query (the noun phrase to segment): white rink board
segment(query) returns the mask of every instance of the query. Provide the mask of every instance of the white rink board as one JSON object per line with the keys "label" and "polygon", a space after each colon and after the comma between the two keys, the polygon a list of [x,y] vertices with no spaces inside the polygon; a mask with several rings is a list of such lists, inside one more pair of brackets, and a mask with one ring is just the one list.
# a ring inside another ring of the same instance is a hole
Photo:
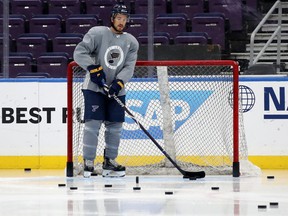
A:
{"label": "white rink board", "polygon": [[63,121],[63,111],[66,107],[66,84],[62,82],[0,82],[0,90],[3,94],[0,98],[1,110],[1,122],[0,126],[1,148],[1,155],[22,156],[55,155],[66,155],[66,125]]}
{"label": "white rink board", "polygon": [[[244,121],[246,136],[248,143],[248,151],[249,155],[271,155],[288,156],[288,81],[287,77],[266,77],[262,78],[252,77],[243,77],[240,84],[248,87],[255,93],[255,103],[252,109],[244,114]],[[271,119],[266,119],[265,115],[271,115]],[[269,109],[265,110],[265,106],[269,106]],[[274,93],[275,95],[274,99],[271,98]]]}
{"label": "white rink board", "polygon": [[[1,121],[0,126],[1,148],[0,156],[11,156],[66,155],[66,121],[65,117],[66,113],[66,79],[29,80],[0,79],[0,89],[1,93],[0,102],[0,113]],[[245,77],[240,80],[240,85],[244,85],[250,88],[254,92],[255,98],[255,103],[253,107],[250,111],[244,113],[244,121],[248,146],[249,155],[288,155],[288,132],[288,127],[286,115],[288,115],[287,107],[288,105],[288,79],[284,77]],[[263,119],[266,114],[271,114],[281,119]],[[269,95],[265,97],[265,93],[266,89],[275,94],[274,101]],[[269,110],[265,110],[263,107],[269,103]],[[279,102],[278,103],[275,109],[275,102]],[[149,141],[149,145],[154,146]]]}

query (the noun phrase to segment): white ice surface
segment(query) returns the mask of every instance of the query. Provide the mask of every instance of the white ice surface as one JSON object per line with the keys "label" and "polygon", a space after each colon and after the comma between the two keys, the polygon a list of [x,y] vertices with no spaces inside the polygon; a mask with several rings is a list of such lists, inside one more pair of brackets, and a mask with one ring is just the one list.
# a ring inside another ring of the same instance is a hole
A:
{"label": "white ice surface", "polygon": [[[281,171],[274,170],[263,172],[262,176],[233,178],[232,176],[208,176],[203,179],[193,180],[183,179],[181,175],[167,176],[139,176],[139,185],[136,184],[136,176],[127,176],[123,178],[105,178],[97,176],[86,179],[82,177],[66,178],[64,171],[38,170],[33,170],[29,173],[22,170],[0,170],[0,216],[26,215],[33,216],[51,215],[55,216],[102,215],[116,216],[121,215],[129,216],[146,215],[163,215],[167,216],[174,215],[180,216],[187,215],[275,215],[288,215],[288,171],[283,170]],[[270,206],[270,202],[277,202],[279,206]],[[266,205],[266,209],[259,209],[257,205]],[[133,190],[137,185],[142,190]],[[211,187],[219,187],[219,190],[212,190]],[[165,192],[173,192],[173,195],[166,195]],[[274,176],[274,179],[268,179],[267,176]],[[59,187],[58,184],[65,184],[65,187]],[[71,190],[70,187],[77,187],[77,190]],[[105,187],[105,185],[112,185],[112,187]]]}

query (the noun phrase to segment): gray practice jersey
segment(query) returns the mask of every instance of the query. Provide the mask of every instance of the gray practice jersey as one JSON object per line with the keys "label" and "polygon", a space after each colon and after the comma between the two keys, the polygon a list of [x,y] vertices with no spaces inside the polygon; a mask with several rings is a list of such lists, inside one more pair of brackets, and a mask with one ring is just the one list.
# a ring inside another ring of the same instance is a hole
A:
{"label": "gray practice jersey", "polygon": [[[74,61],[84,69],[87,70],[88,65],[101,65],[106,76],[106,84],[109,86],[114,79],[119,79],[126,83],[130,80],[133,75],[136,62],[139,44],[135,37],[130,34],[125,32],[122,34],[116,34],[111,31],[110,28],[103,26],[97,26],[90,29],[85,35],[83,39],[76,47],[74,53]],[[83,89],[87,89],[92,90],[98,92],[103,92],[103,90],[99,89],[98,85],[94,83],[90,80],[90,75],[87,71],[86,77],[84,81]],[[120,91],[119,95],[125,95],[125,88]]]}

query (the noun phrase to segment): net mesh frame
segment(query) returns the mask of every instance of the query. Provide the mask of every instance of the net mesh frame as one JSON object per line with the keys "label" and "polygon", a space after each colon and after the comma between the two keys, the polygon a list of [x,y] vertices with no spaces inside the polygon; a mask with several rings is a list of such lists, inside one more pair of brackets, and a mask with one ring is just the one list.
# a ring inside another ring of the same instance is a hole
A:
{"label": "net mesh frame", "polygon": [[[239,177],[241,168],[242,174],[259,173],[258,168],[248,161],[248,153],[241,107],[238,90],[239,86],[239,67],[237,62],[226,60],[205,60],[201,61],[137,61],[134,76],[127,85],[126,106],[135,117],[165,150],[174,161],[183,169],[194,171],[204,170],[208,174],[218,175],[227,174]],[[180,174],[156,146],[145,135],[129,116],[126,116],[121,137],[121,141],[117,162],[126,166],[126,174]],[[82,173],[83,167],[82,149],[83,129],[84,124],[83,115],[84,102],[82,94],[82,84],[87,73],[79,66],[74,61],[68,65],[67,76],[67,159],[67,176],[75,176]],[[95,172],[100,174],[103,160],[103,154],[105,146],[104,137],[105,128],[103,124],[100,130],[95,165]],[[239,169],[239,161],[241,161],[241,165]]]}

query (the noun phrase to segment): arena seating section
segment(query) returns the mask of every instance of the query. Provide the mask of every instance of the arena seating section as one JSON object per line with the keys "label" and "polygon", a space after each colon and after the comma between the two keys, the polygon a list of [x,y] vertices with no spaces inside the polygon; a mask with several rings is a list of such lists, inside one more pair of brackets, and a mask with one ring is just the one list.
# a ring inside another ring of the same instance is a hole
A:
{"label": "arena seating section", "polygon": [[[10,77],[29,76],[34,73],[42,77],[66,77],[66,65],[73,60],[73,51],[76,45],[80,42],[84,35],[92,26],[110,25],[110,11],[116,0],[11,0],[10,5],[9,30],[11,43],[10,44]],[[154,25],[154,45],[170,45],[179,44],[196,45],[219,44],[222,53],[229,55],[230,50],[229,37],[234,33],[236,34],[245,30],[245,21],[243,17],[243,0],[154,0],[154,11],[153,15]],[[142,46],[148,43],[148,0],[124,0],[125,4],[130,8],[131,14],[131,18],[128,24],[127,31],[134,35]],[[257,0],[249,0],[249,6],[257,7]],[[4,18],[0,17],[0,28],[2,28]]]}

